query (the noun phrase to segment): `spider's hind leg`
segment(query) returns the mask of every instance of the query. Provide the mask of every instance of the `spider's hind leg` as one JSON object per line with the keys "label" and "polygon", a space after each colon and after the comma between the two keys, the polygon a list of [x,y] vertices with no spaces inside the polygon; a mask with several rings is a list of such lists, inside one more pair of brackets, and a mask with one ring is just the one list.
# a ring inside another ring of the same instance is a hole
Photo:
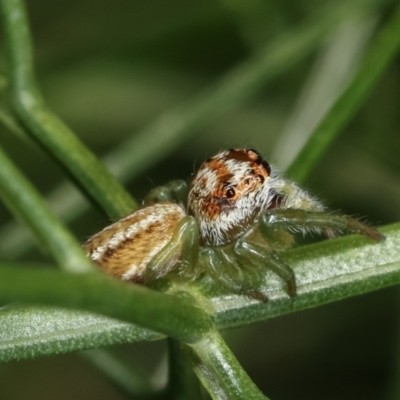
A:
{"label": "spider's hind leg", "polygon": [[170,182],[165,185],[157,187],[151,190],[144,198],[143,203],[146,206],[156,203],[163,202],[173,202],[177,204],[182,204],[185,208],[186,206],[189,189],[187,182],[182,180],[175,180]]}
{"label": "spider's hind leg", "polygon": [[235,251],[241,261],[242,264],[250,264],[252,268],[262,271],[266,268],[271,270],[282,279],[286,283],[288,294],[292,297],[296,296],[297,286],[294,272],[291,267],[282,260],[277,253],[270,248],[259,243],[253,243],[245,238],[240,238],[235,245]]}

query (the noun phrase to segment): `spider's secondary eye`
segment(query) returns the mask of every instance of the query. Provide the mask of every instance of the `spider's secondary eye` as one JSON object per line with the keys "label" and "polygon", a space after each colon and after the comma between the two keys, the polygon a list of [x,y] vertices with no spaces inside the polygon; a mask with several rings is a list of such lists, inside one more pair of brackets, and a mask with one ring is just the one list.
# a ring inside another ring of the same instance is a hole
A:
{"label": "spider's secondary eye", "polygon": [[236,193],[234,188],[230,187],[229,187],[226,192],[226,197],[228,198],[232,198],[234,197]]}
{"label": "spider's secondary eye", "polygon": [[264,167],[268,174],[269,176],[271,173],[271,168],[269,164],[269,163],[262,159],[261,164]]}

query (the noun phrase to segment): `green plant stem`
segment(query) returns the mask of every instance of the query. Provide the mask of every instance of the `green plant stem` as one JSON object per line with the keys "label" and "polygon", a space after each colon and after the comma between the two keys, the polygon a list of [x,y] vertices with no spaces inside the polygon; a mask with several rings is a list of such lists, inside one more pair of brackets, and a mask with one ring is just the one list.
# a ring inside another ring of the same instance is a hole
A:
{"label": "green plant stem", "polygon": [[[164,335],[132,324],[97,314],[64,308],[26,305],[18,302],[2,307],[0,311],[1,324],[0,339],[0,363],[36,358],[102,347],[124,343],[131,343],[141,341],[149,341],[162,339]],[[18,268],[22,265],[11,265],[10,267]],[[36,268],[36,265],[29,265],[29,268]]]}
{"label": "green plant stem", "polygon": [[168,390],[168,399],[173,400],[184,400],[188,399],[195,400],[201,400],[202,396],[200,382],[193,371],[185,353],[184,348],[184,344],[168,337],[168,347],[169,367]]}
{"label": "green plant stem", "polygon": [[214,399],[218,399],[225,398],[231,400],[245,400],[267,399],[259,390],[246,373],[217,331],[213,331],[206,335],[202,340],[191,346],[200,362],[194,367],[195,371]]}
{"label": "green plant stem", "polygon": [[47,108],[40,94],[34,78],[31,41],[26,11],[22,0],[1,0],[0,4],[11,70],[11,83],[14,106],[17,115],[28,128],[38,141],[52,156],[56,158],[94,201],[106,212],[109,217],[116,219],[121,217],[135,209],[137,205],[131,197],[111,174],[71,131],[66,125]]}
{"label": "green plant stem", "polygon": [[175,339],[190,343],[198,341],[214,327],[207,313],[185,298],[169,295],[137,285],[119,281],[100,274],[69,274],[61,271],[18,268],[3,266],[0,270],[0,302],[5,303],[17,301],[27,303],[57,306],[65,308],[88,310],[142,326],[170,336]]}
{"label": "green plant stem", "polygon": [[304,181],[334,140],[345,126],[364,103],[370,93],[389,66],[399,50],[400,42],[400,7],[397,7],[394,13],[371,44],[357,73],[350,83],[347,88],[337,100],[318,126],[302,150],[298,155],[287,171],[288,176],[292,179],[300,183]]}
{"label": "green plant stem", "polygon": [[[269,319],[380,289],[400,283],[400,223],[379,229],[386,237],[385,241],[377,244],[356,235],[351,235],[291,250],[285,256],[285,261],[295,270],[299,294],[293,299],[287,295],[283,282],[267,270],[265,284],[261,289],[270,298],[267,304],[241,296],[221,292],[221,288],[211,280],[205,278],[195,284],[208,299],[205,307],[200,295],[194,296],[211,315],[218,329],[227,329]],[[60,310],[24,305],[15,310],[1,310],[3,328],[0,337],[0,360],[8,361],[52,355],[107,345],[144,340],[153,340],[161,338],[152,332],[102,317],[65,310]],[[131,307],[130,302],[141,310],[141,305],[129,300],[123,291],[121,301],[117,303],[118,290],[104,290],[101,283],[97,288],[95,280],[90,280],[92,287],[87,291],[89,278],[84,276],[66,288],[65,273],[54,271],[49,275],[31,265],[0,265],[0,302],[24,302],[28,304],[42,304],[88,310],[124,318],[118,307],[124,308],[127,314]],[[160,315],[172,324],[178,310],[167,311],[162,297],[156,297],[154,307],[160,307]],[[115,281],[116,285],[129,291],[130,285]],[[52,300],[53,293],[58,294],[67,298]],[[149,313],[148,322],[155,318],[155,313]],[[41,321],[34,333],[31,327]],[[203,369],[200,373],[207,374],[207,370],[202,363]],[[107,309],[101,303],[110,302]],[[145,316],[141,316],[144,326],[146,325]],[[215,390],[222,385],[216,382]],[[18,330],[14,327],[18,320]]]}
{"label": "green plant stem", "polygon": [[67,271],[80,273],[94,271],[96,270],[82,250],[80,245],[75,239],[53,214],[48,207],[41,196],[31,184],[20,172],[14,165],[0,147],[0,195],[14,215],[26,223],[40,241],[44,248],[50,252],[61,268]]}
{"label": "green plant stem", "polygon": [[26,140],[28,136],[26,131],[10,112],[4,107],[6,106],[1,105],[0,108],[0,123],[9,131],[14,133],[14,134],[19,136],[22,140]]}
{"label": "green plant stem", "polygon": [[376,29],[379,17],[378,13],[366,15],[363,13],[348,19],[338,26],[316,58],[300,91],[292,111],[288,117],[284,127],[275,144],[272,152],[269,156],[276,164],[284,172],[302,149],[320,121],[321,121],[333,104],[341,94],[348,83],[353,77],[355,72]]}

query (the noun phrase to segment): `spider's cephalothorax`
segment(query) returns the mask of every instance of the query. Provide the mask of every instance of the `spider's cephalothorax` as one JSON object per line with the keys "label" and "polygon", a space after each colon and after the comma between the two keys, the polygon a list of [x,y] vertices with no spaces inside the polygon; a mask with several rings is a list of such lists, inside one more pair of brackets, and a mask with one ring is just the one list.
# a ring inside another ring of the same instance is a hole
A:
{"label": "spider's cephalothorax", "polygon": [[239,237],[251,227],[262,212],[266,210],[274,197],[271,190],[271,169],[268,163],[262,159],[261,155],[254,150],[240,149],[229,149],[218,154],[202,164],[191,182],[188,203],[189,213],[195,217],[199,225],[201,238],[204,245],[209,246],[218,246],[227,244]]}
{"label": "spider's cephalothorax", "polygon": [[[294,183],[276,173],[257,151],[248,149],[231,149],[219,153],[202,164],[192,180],[190,187],[183,181],[174,181],[164,187],[153,189],[145,199],[143,208],[116,222],[92,237],[84,245],[87,255],[106,272],[122,279],[143,283],[149,283],[176,270],[183,277],[194,278],[204,272],[233,292],[265,301],[268,297],[259,290],[265,280],[265,270],[270,269],[285,281],[289,295],[296,295],[297,286],[294,271],[281,259],[281,253],[290,247],[294,242],[293,232],[309,232],[324,233],[330,236],[346,231],[365,235],[376,241],[385,239],[377,230],[345,215],[328,212],[320,202]],[[183,210],[187,202],[187,213]]]}

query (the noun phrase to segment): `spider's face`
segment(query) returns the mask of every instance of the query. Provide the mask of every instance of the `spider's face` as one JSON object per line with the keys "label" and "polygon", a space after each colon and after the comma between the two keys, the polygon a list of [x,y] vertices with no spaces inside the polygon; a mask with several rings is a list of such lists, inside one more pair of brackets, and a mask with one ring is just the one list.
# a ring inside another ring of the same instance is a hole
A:
{"label": "spider's face", "polygon": [[203,243],[208,246],[216,246],[228,244],[245,233],[259,216],[261,212],[268,208],[271,170],[269,165],[256,150],[242,149],[231,149],[222,152],[211,158],[201,165],[192,181],[189,194],[188,203],[189,213],[193,215],[198,222]]}

